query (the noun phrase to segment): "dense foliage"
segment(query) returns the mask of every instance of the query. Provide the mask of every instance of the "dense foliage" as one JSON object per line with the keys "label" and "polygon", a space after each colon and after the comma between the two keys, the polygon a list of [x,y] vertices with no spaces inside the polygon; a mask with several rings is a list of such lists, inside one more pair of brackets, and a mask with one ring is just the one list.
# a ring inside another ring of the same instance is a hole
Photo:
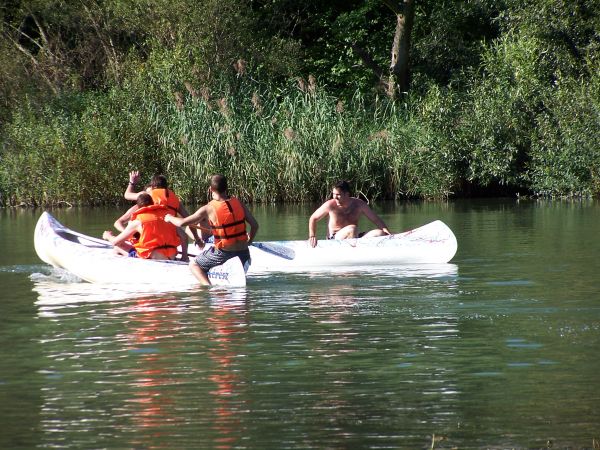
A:
{"label": "dense foliage", "polygon": [[[508,194],[561,196],[600,195],[600,0],[414,0],[414,23],[410,37],[410,90],[389,99],[384,86],[397,19],[388,6],[393,0],[168,0],[99,0],[88,2],[57,0],[8,0],[0,10],[0,204],[98,204],[120,201],[130,169],[137,168],[147,177],[161,171],[188,202],[203,201],[208,175],[217,171],[228,175],[237,194],[256,202],[322,200],[333,182],[344,177],[366,198],[441,197],[453,195]],[[401,12],[405,0],[396,0]]]}

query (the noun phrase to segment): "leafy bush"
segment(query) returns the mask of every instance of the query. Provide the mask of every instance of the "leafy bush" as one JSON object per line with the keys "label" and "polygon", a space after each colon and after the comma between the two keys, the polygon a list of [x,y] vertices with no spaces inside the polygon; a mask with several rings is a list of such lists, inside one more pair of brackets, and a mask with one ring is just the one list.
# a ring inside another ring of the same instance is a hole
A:
{"label": "leafy bush", "polygon": [[551,96],[547,98],[545,111],[538,116],[531,151],[531,167],[530,171],[531,185],[534,192],[540,195],[561,196],[568,195],[587,196],[600,193],[600,76],[597,71],[589,83],[575,80],[558,80]]}
{"label": "leafy bush", "polygon": [[21,110],[5,128],[6,133],[0,168],[10,203],[22,202],[33,205],[55,204],[64,202],[70,204],[97,204],[117,201],[121,195],[127,180],[126,169],[136,167],[130,163],[138,157],[140,163],[145,159],[146,135],[144,128],[127,110],[117,108],[118,103],[111,103],[110,97],[85,95],[62,98],[62,103],[49,105],[41,111],[31,108]]}

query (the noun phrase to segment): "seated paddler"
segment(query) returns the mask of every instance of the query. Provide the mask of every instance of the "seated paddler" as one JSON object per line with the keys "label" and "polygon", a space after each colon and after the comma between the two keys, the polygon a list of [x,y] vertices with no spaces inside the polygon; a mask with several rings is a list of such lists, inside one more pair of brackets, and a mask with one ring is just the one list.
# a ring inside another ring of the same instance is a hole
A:
{"label": "seated paddler", "polygon": [[[124,195],[125,199],[135,202],[140,194],[145,192],[151,195],[154,203],[160,205],[164,205],[169,209],[171,214],[183,217],[190,215],[177,195],[168,187],[167,178],[163,175],[154,175],[146,189],[142,191],[136,192],[135,187],[140,178],[138,170],[129,172],[129,183]],[[132,213],[138,209],[137,205],[133,205],[129,210],[115,221],[114,225],[119,231],[123,231],[131,217]],[[181,241],[181,261],[188,261],[188,256],[187,252],[188,246],[188,237],[183,229],[176,228]],[[199,237],[195,229],[190,228],[190,234],[194,241],[198,241]]]}
{"label": "seated paddler", "polygon": [[[137,210],[132,213],[131,219],[125,228],[119,235],[115,236],[109,231],[105,231],[102,237],[113,245],[116,252],[121,255],[148,259],[173,260],[178,253],[177,246],[181,243],[176,228],[173,224],[165,222],[164,217],[170,212],[167,206],[154,204],[152,197],[147,193],[140,193],[136,200]],[[139,238],[132,243],[130,239],[135,233],[139,233]]]}
{"label": "seated paddler", "polygon": [[[349,183],[344,180],[338,182],[333,186],[331,198],[321,205],[318,209],[314,211],[309,220],[309,244],[314,248],[317,244],[317,222],[323,218],[328,217],[328,229],[326,238],[339,240],[363,237],[374,237],[387,235],[391,234],[385,223],[365,202],[358,198],[351,197]],[[363,216],[379,227],[367,232],[359,232],[358,227],[359,219]]]}

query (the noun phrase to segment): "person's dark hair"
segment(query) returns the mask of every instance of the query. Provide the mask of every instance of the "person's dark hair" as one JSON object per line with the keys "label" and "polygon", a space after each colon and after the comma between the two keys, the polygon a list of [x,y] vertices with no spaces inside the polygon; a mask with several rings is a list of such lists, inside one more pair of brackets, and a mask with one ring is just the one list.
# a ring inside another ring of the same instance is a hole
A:
{"label": "person's dark hair", "polygon": [[143,192],[138,195],[136,202],[137,206],[141,208],[146,206],[153,205],[154,203],[152,198],[150,194]]}
{"label": "person's dark hair", "polygon": [[163,175],[154,175],[151,180],[150,186],[154,189],[167,189],[168,185],[166,177]]}
{"label": "person's dark hair", "polygon": [[218,174],[211,176],[210,187],[211,189],[216,192],[220,194],[224,194],[226,193],[228,189],[227,180],[225,176]]}
{"label": "person's dark hair", "polygon": [[341,180],[334,184],[333,188],[341,191],[350,194],[350,187],[348,182],[344,180]]}

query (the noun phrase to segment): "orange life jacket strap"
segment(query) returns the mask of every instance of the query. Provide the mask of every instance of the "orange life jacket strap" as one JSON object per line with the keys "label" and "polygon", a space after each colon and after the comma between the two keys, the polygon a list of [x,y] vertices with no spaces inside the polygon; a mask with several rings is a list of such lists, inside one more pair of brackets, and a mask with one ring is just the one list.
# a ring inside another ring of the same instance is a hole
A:
{"label": "orange life jacket strap", "polygon": [[220,236],[214,236],[215,239],[219,239],[220,240],[233,238],[243,236],[247,236],[247,232],[245,231],[234,234],[227,234],[223,236],[219,237]]}
{"label": "orange life jacket strap", "polygon": [[240,220],[235,222],[234,222],[223,225],[219,225],[215,226],[211,225],[211,229],[217,230],[218,229],[224,229],[236,226],[245,223],[245,220]]}

